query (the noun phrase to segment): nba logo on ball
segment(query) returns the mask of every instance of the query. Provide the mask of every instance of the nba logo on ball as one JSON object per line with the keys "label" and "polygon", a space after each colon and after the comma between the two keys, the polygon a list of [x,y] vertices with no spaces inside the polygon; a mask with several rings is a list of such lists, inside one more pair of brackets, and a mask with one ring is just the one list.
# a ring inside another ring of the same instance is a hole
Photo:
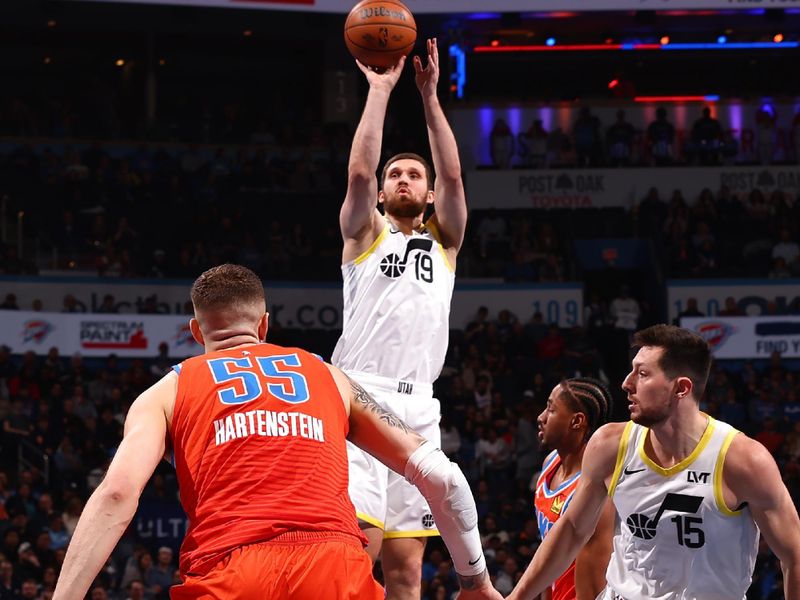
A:
{"label": "nba logo on ball", "polygon": [[435,525],[434,519],[432,515],[430,514],[425,514],[422,518],[422,524],[425,529],[432,529]]}
{"label": "nba logo on ball", "polygon": [[416,41],[416,24],[413,16],[407,7],[398,0],[364,0],[353,7],[346,20],[344,30],[345,43],[350,53],[364,65],[379,69],[385,69],[396,65],[402,56],[408,55]]}

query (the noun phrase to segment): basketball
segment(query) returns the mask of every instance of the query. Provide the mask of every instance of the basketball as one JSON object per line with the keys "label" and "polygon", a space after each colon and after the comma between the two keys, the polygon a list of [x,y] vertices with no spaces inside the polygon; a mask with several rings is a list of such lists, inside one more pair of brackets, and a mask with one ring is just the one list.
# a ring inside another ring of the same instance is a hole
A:
{"label": "basketball", "polygon": [[655,537],[656,533],[656,524],[644,514],[631,514],[627,520],[627,525],[634,536],[645,540],[649,540]]}
{"label": "basketball", "polygon": [[398,0],[361,0],[350,12],[346,20],[344,30],[345,43],[350,53],[363,64],[370,67],[384,69],[395,65],[402,56],[407,56],[415,44],[417,32],[415,20],[408,8]]}

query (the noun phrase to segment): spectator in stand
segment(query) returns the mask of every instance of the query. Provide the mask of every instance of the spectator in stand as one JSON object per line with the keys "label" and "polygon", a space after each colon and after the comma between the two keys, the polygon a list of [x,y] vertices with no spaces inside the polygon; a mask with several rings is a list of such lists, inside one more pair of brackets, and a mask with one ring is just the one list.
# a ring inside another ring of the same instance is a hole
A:
{"label": "spectator in stand", "polygon": [[584,308],[584,322],[587,328],[588,335],[596,342],[606,329],[609,323],[608,306],[601,298],[597,291],[591,291]]}
{"label": "spectator in stand", "polygon": [[528,167],[535,168],[547,167],[547,154],[548,132],[544,129],[542,119],[535,119],[529,130],[522,135],[522,139],[527,145],[527,152],[524,157],[523,164]]}
{"label": "spectator in stand", "polygon": [[660,242],[663,224],[667,216],[667,208],[666,203],[662,201],[657,188],[651,187],[647,195],[637,208],[638,223],[640,227],[639,232],[639,236],[645,238],[655,238],[656,242]]}
{"label": "spectator in stand", "polygon": [[497,119],[490,133],[490,151],[493,166],[500,169],[509,169],[513,160],[514,150],[514,138],[511,130],[505,120],[501,119]]}
{"label": "spectator in stand", "polygon": [[116,305],[114,296],[111,294],[105,294],[101,303],[97,308],[95,312],[100,313],[111,314],[115,314],[119,312],[118,308]]}
{"label": "spectator in stand", "polygon": [[573,127],[573,139],[579,167],[594,166],[598,166],[600,162],[601,142],[600,122],[598,118],[592,114],[590,107],[583,107]]}
{"label": "spectator in stand", "polygon": [[756,112],[755,120],[756,124],[756,130],[758,162],[763,165],[767,165],[772,163],[774,158],[775,140],[775,131],[776,117],[772,109],[769,105],[762,105]]}
{"label": "spectator in stand", "polygon": [[787,279],[792,277],[792,273],[783,257],[777,257],[774,261],[771,269],[768,274],[768,278],[773,279]]}
{"label": "spectator in stand", "polygon": [[761,430],[753,437],[758,441],[765,446],[770,453],[775,455],[782,445],[784,441],[784,435],[777,430],[777,423],[774,417],[766,417],[761,425]]}
{"label": "spectator in stand", "polygon": [[694,251],[695,263],[692,269],[693,275],[697,277],[712,277],[715,273],[718,262],[717,254],[714,243],[711,239],[705,239],[698,248]]}
{"label": "spectator in stand", "polygon": [[787,427],[794,428],[796,423],[800,422],[800,399],[796,386],[793,386],[787,391],[783,405],[783,419],[784,423]]}
{"label": "spectator in stand", "polygon": [[667,112],[665,108],[659,107],[656,111],[656,119],[648,125],[647,134],[647,142],[653,162],[656,166],[662,166],[672,164],[674,155],[675,129],[673,125],[667,121]]}
{"label": "spectator in stand", "polygon": [[71,294],[66,294],[63,299],[61,312],[66,313],[71,313],[82,312],[80,307],[75,297]]}
{"label": "spectator in stand", "polygon": [[24,579],[20,590],[20,594],[19,598],[23,600],[36,600],[38,595],[39,587],[38,583],[40,579],[39,577],[31,577]]}
{"label": "spectator in stand", "polygon": [[38,556],[35,552],[31,543],[26,541],[21,543],[17,551],[18,557],[18,566],[17,571],[21,580],[25,581],[32,580],[36,582],[40,581],[43,575],[43,568]]}
{"label": "spectator in stand", "polygon": [[516,470],[515,477],[518,487],[526,486],[530,481],[533,474],[541,462],[540,449],[535,411],[533,407],[533,392],[529,390],[523,393],[523,401],[518,408],[519,417],[517,424],[514,453],[516,458]]}
{"label": "spectator in stand", "polygon": [[130,582],[127,587],[128,594],[126,600],[144,600],[146,599],[144,583],[140,580],[137,579]]}
{"label": "spectator in stand", "polygon": [[746,408],[739,399],[735,388],[731,387],[727,389],[724,401],[720,404],[718,413],[721,419],[737,428],[743,428],[747,423],[747,417]]}
{"label": "spectator in stand", "polygon": [[719,163],[719,155],[723,133],[722,127],[717,119],[713,118],[709,107],[705,107],[702,112],[702,117],[695,121],[692,129],[691,136],[690,154],[702,165],[714,165]]}
{"label": "spectator in stand", "polygon": [[568,161],[572,148],[569,136],[565,133],[561,127],[554,127],[548,135],[547,144],[547,167],[553,167],[564,166]]}
{"label": "spectator in stand", "polygon": [[696,251],[700,251],[706,243],[715,244],[716,239],[707,222],[703,221],[696,222],[694,235],[692,235],[692,243]]}
{"label": "spectator in stand", "polygon": [[725,298],[724,305],[723,309],[718,312],[719,316],[724,316],[728,317],[735,316],[743,316],[744,314],[741,310],[733,297],[730,296]]}
{"label": "spectator in stand", "polygon": [[503,257],[507,257],[508,245],[507,224],[506,220],[496,209],[492,208],[488,212],[480,221],[477,231],[479,246],[479,253],[482,258],[489,256],[495,257],[499,251]]}
{"label": "spectator in stand", "polygon": [[0,561],[0,600],[15,600],[18,596],[18,586],[14,571],[14,564],[5,558]]}
{"label": "spectator in stand", "polygon": [[494,427],[489,427],[486,438],[480,439],[476,447],[476,457],[487,480],[489,486],[496,494],[508,486],[508,470],[511,460],[511,448],[505,440],[500,436]]}
{"label": "spectator in stand", "polygon": [[611,302],[609,310],[613,325],[618,330],[624,331],[630,336],[637,329],[641,311],[638,301],[634,298],[630,296],[630,289],[627,284],[623,284],[620,288],[620,294]]}
{"label": "spectator in stand", "polygon": [[443,412],[440,423],[441,437],[441,450],[452,460],[456,460],[459,451],[461,447],[461,437],[459,431],[455,426],[447,412]]}
{"label": "spectator in stand", "polygon": [[625,120],[625,111],[620,109],[617,113],[617,121],[609,127],[606,134],[606,142],[610,166],[626,166],[630,164],[632,160],[633,145],[635,133],[635,127]]}
{"label": "spectator in stand", "polygon": [[663,231],[669,236],[672,241],[686,236],[689,232],[690,218],[690,210],[683,197],[681,191],[676,189],[673,193],[667,210],[667,214],[663,226]]}
{"label": "spectator in stand", "polygon": [[145,583],[147,588],[152,590],[155,598],[159,600],[169,600],[169,589],[172,585],[175,566],[173,563],[173,550],[167,546],[163,546],[158,549],[156,562],[147,574]]}
{"label": "spectator in stand", "polygon": [[800,246],[797,242],[793,240],[790,232],[788,228],[784,227],[780,230],[778,242],[773,247],[771,253],[773,261],[779,258],[783,259],[787,267],[795,266],[796,268],[800,262]]}
{"label": "spectator in stand", "polygon": [[498,591],[505,596],[512,591],[516,582],[521,574],[517,562],[514,558],[510,557],[505,559],[501,569],[497,574],[493,584]]}
{"label": "spectator in stand", "polygon": [[19,310],[19,307],[17,303],[17,299],[15,294],[11,293],[6,295],[5,299],[1,305],[0,303],[0,310]]}
{"label": "spectator in stand", "polygon": [[487,375],[481,374],[477,376],[475,389],[474,390],[474,403],[478,410],[483,411],[488,410],[491,404],[492,393],[490,379]]}
{"label": "spectator in stand", "polygon": [[698,304],[697,299],[693,297],[687,298],[686,308],[678,314],[674,324],[679,325],[682,318],[687,317],[701,317],[706,315],[698,309]]}
{"label": "spectator in stand", "polygon": [[547,335],[537,343],[537,358],[541,361],[548,365],[552,365],[556,361],[562,358],[566,344],[564,338],[561,334],[557,324],[551,324],[548,328]]}

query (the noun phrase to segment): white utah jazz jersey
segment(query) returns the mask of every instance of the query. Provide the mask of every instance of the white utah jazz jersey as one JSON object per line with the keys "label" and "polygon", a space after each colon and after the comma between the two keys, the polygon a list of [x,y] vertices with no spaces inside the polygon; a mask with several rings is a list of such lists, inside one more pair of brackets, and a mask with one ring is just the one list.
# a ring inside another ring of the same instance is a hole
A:
{"label": "white utah jazz jersey", "polygon": [[448,343],[450,306],[455,276],[434,226],[430,221],[419,231],[407,236],[387,221],[386,226],[370,248],[355,260],[342,265],[344,302],[343,331],[332,356],[332,363],[347,372],[360,372],[412,382],[432,384],[439,374],[443,365]]}
{"label": "white utah jazz jersey", "polygon": [[619,596],[628,600],[743,600],[751,581],[757,553],[759,532],[747,507],[734,511],[725,505],[722,493],[722,468],[728,448],[737,431],[729,425],[709,417],[708,426],[692,454],[668,470],[658,466],[646,455],[643,448],[649,429],[629,422],[622,436],[616,466],[609,490],[618,514],[612,555],[607,572],[608,587]]}

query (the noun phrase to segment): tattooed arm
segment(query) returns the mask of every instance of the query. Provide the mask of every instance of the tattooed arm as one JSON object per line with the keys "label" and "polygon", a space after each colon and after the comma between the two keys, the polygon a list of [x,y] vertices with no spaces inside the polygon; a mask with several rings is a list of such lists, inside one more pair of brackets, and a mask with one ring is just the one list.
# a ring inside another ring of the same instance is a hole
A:
{"label": "tattooed arm", "polygon": [[349,416],[350,428],[348,439],[401,475],[410,456],[425,440],[394,414],[380,406],[364,388],[335,367],[329,367],[339,389],[345,404],[345,409]]}
{"label": "tattooed arm", "polygon": [[334,367],[329,367],[348,410],[350,426],[349,439],[415,485],[426,499],[441,535],[451,555],[461,588],[459,600],[502,600],[502,596],[493,589],[487,572],[477,527],[477,512],[468,483],[456,464],[451,463],[443,453],[410,428],[397,416],[380,406],[364,388]]}

